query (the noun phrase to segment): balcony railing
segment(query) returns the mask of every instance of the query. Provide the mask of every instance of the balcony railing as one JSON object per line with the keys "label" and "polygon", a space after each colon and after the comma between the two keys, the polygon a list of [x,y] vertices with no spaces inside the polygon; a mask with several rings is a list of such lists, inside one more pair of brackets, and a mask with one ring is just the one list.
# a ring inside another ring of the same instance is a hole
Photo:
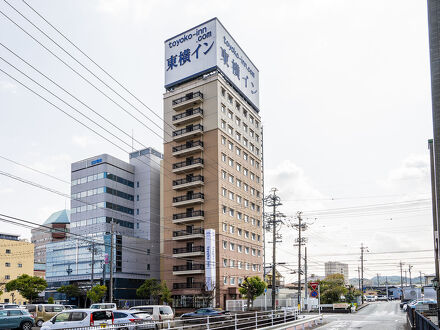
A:
{"label": "balcony railing", "polygon": [[190,109],[189,109],[179,114],[173,115],[172,120],[175,121],[187,117],[198,114],[203,115],[203,110],[199,107],[200,108]]}
{"label": "balcony railing", "polygon": [[173,186],[181,185],[184,184],[193,182],[200,181],[204,182],[204,176],[200,175],[195,175],[197,176],[193,176],[186,178],[175,180],[173,180]]}
{"label": "balcony railing", "polygon": [[173,266],[173,271],[183,271],[200,270],[204,270],[205,268],[204,264],[189,264],[187,265],[183,265]]}
{"label": "balcony railing", "polygon": [[203,95],[199,90],[198,92],[190,93],[184,96],[172,101],[173,106],[174,105],[177,105],[181,103],[195,98],[199,98],[203,99]]}
{"label": "balcony railing", "polygon": [[199,140],[198,140],[191,143],[184,144],[177,146],[173,147],[172,150],[174,152],[182,151],[183,150],[192,148],[200,146],[203,147],[203,142]]}
{"label": "balcony railing", "polygon": [[192,231],[183,230],[179,231],[173,231],[173,237],[179,237],[191,235],[204,234],[204,228],[193,228]]}
{"label": "balcony railing", "polygon": [[203,288],[205,283],[203,282],[193,282],[191,283],[173,283],[173,289],[199,289]]}
{"label": "balcony railing", "polygon": [[176,214],[173,214],[173,220],[175,220],[187,218],[191,217],[204,216],[204,211],[202,210],[196,210],[196,211],[180,213]]}
{"label": "balcony railing", "polygon": [[191,161],[184,161],[176,163],[173,164],[173,169],[177,169],[188,166],[199,164],[204,164],[204,160],[203,159],[199,157],[199,158],[192,159]]}
{"label": "balcony railing", "polygon": [[198,199],[204,199],[204,194],[202,193],[193,193],[195,194],[188,195],[184,195],[176,197],[173,197],[173,203],[181,202],[184,201],[188,201]]}
{"label": "balcony railing", "polygon": [[173,248],[173,254],[182,254],[187,253],[200,252],[204,252],[204,246],[193,246],[193,247],[175,248]]}
{"label": "balcony railing", "polygon": [[203,131],[203,125],[199,124],[197,124],[192,126],[183,128],[175,131],[173,131],[173,137],[174,137],[187,133],[199,130],[202,131]]}

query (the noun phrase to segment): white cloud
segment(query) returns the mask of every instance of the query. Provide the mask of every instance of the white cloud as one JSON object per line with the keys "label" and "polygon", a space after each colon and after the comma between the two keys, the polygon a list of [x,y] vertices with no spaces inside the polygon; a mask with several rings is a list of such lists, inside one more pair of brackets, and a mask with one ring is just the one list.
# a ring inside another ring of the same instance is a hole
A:
{"label": "white cloud", "polygon": [[14,94],[17,93],[17,86],[14,84],[8,81],[6,81],[0,80],[0,90],[3,90],[7,92],[14,93]]}
{"label": "white cloud", "polygon": [[72,141],[74,145],[83,148],[87,148],[97,144],[97,141],[89,136],[78,136],[76,135],[72,137]]}
{"label": "white cloud", "polygon": [[106,13],[120,19],[128,20],[132,22],[139,23],[144,21],[151,17],[152,13],[160,2],[161,1],[153,0],[146,1],[142,0],[134,0],[130,1],[122,0],[101,0],[98,2],[97,9],[98,11]]}

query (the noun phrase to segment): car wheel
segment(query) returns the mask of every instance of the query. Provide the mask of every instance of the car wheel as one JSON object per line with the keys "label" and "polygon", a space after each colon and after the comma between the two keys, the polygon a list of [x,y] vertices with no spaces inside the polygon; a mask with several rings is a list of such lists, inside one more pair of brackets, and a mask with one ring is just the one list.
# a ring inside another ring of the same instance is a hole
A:
{"label": "car wheel", "polygon": [[21,324],[21,329],[24,330],[31,330],[32,328],[32,323],[30,322],[25,322]]}
{"label": "car wheel", "polygon": [[39,320],[36,322],[36,326],[38,327],[42,327],[43,323],[44,323],[43,320]]}

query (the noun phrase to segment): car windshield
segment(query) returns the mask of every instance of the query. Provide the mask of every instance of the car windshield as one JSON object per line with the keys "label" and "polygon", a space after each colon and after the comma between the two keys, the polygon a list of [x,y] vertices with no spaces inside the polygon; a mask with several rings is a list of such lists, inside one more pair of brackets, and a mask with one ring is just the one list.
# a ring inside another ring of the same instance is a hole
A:
{"label": "car windshield", "polygon": [[162,315],[169,315],[173,313],[172,308],[168,306],[163,306],[165,307],[160,307],[159,309],[159,313]]}

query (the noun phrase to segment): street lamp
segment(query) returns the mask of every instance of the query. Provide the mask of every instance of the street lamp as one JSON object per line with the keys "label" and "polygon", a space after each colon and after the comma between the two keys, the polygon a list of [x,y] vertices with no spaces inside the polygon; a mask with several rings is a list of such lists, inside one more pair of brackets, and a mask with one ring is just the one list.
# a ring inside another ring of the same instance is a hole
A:
{"label": "street lamp", "polygon": [[70,264],[69,264],[67,269],[66,270],[67,273],[70,277],[70,275],[73,271],[70,266]]}

